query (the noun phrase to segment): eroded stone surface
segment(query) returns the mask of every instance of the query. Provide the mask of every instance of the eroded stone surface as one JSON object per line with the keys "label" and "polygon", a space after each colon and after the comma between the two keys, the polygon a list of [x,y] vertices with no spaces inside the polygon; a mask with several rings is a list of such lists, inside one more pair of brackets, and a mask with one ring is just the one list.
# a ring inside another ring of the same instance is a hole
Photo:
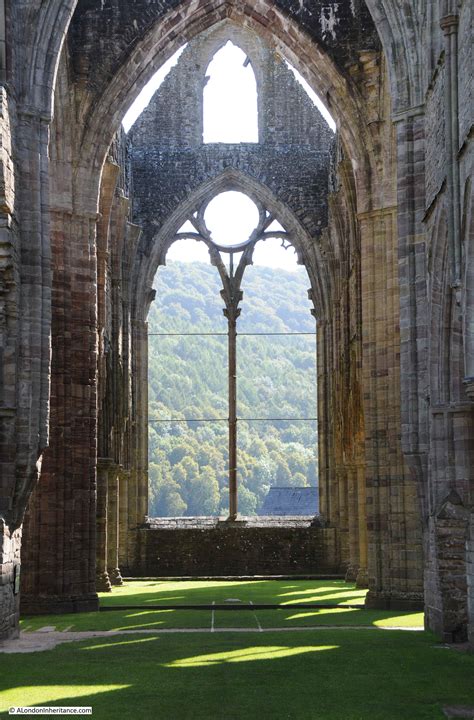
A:
{"label": "eroded stone surface", "polygon": [[[146,313],[151,294],[133,284],[148,244],[128,211],[133,194],[124,143],[115,137],[125,108],[159,64],[183,44],[227,21],[256,35],[279,55],[286,55],[322,95],[339,123],[338,139],[332,153],[328,196],[299,187],[294,166],[285,178],[295,184],[295,213],[310,235],[305,250],[318,324],[319,417],[321,510],[335,534],[337,565],[367,585],[372,606],[391,606],[425,596],[428,624],[446,640],[464,640],[473,633],[473,503],[474,433],[472,385],[474,374],[474,233],[472,201],[472,2],[427,3],[420,0],[259,1],[177,0],[84,0],[22,1],[7,4],[5,67],[1,67],[0,124],[0,505],[1,528],[0,634],[17,632],[18,604],[14,583],[24,512],[29,502],[23,549],[25,599],[40,608],[80,608],[95,601],[96,571],[139,570],[142,558],[137,528],[146,517]],[[233,148],[228,159],[232,171],[247,163],[250,176],[291,206],[291,196],[261,170],[269,159],[266,149]],[[216,172],[222,159],[215,150],[193,146],[192,189]],[[158,222],[188,199],[182,189],[177,193],[160,179],[163,206]],[[294,154],[307,179],[319,165],[318,151],[303,149]],[[158,160],[160,170],[185,172],[184,157],[169,150]],[[108,469],[97,476],[98,457]],[[315,208],[325,227],[319,233]],[[96,527],[97,499],[101,509]]]}

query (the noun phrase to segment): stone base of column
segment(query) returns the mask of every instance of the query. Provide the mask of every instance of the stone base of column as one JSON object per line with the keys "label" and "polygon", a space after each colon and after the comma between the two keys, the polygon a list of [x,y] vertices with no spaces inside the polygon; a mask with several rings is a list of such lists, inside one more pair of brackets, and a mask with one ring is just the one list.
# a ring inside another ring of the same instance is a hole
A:
{"label": "stone base of column", "polygon": [[400,610],[423,611],[424,607],[424,601],[422,593],[387,593],[369,590],[365,603],[365,607],[369,609]]}
{"label": "stone base of column", "polygon": [[112,586],[118,586],[123,585],[123,579],[119,568],[115,568],[113,569],[108,571],[109,579]]}
{"label": "stone base of column", "polygon": [[107,571],[101,573],[97,573],[96,578],[96,592],[111,592],[112,587],[109,576]]}
{"label": "stone base of column", "polygon": [[365,568],[360,567],[357,574],[355,582],[356,582],[356,587],[360,589],[363,589],[368,588],[368,576],[367,569]]}
{"label": "stone base of column", "polygon": [[461,624],[456,618],[452,619],[447,613],[445,614],[437,609],[428,607],[426,610],[426,617],[425,624],[426,628],[433,632],[442,642],[449,643],[464,643],[469,641],[469,629],[468,624]]}
{"label": "stone base of column", "polygon": [[99,607],[99,600],[96,593],[74,596],[43,596],[21,595],[21,615],[27,615],[67,614],[70,613],[89,612],[98,611]]}
{"label": "stone base of column", "polygon": [[345,575],[345,582],[356,582],[358,575],[358,573],[359,569],[357,565],[352,565],[350,564],[347,568]]}

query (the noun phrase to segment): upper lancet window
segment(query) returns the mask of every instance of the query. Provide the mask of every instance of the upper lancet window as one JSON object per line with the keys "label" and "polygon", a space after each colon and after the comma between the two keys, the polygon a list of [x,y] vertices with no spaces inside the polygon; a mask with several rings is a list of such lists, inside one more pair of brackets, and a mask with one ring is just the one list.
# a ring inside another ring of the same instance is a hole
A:
{"label": "upper lancet window", "polygon": [[259,142],[258,127],[257,86],[255,75],[250,62],[245,53],[230,41],[215,54],[205,74],[207,80],[203,93],[203,143],[255,143]]}

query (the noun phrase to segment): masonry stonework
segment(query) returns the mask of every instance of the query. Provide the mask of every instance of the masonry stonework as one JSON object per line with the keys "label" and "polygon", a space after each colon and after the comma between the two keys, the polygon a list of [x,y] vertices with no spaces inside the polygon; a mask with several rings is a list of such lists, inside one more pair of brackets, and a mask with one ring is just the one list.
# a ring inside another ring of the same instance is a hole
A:
{"label": "masonry stonework", "polygon": [[[472,206],[472,4],[467,0],[312,0],[133,0],[20,0],[6,4],[6,49],[0,67],[0,638],[18,632],[20,563],[22,607],[32,612],[76,610],[96,608],[98,587],[140,570],[148,541],[143,526],[147,515],[147,311],[152,300],[151,281],[182,218],[224,189],[239,189],[268,207],[293,236],[308,273],[318,330],[320,507],[331,542],[331,566],[368,589],[370,606],[405,607],[424,601],[428,626],[447,641],[473,640],[474,352],[474,229]],[[202,145],[202,89],[208,61],[227,38],[241,46],[253,64],[259,88],[259,145]],[[123,114],[148,79],[184,42],[189,45],[127,141],[119,130]],[[338,123],[334,142],[281,59],[286,58],[321,96]]]}

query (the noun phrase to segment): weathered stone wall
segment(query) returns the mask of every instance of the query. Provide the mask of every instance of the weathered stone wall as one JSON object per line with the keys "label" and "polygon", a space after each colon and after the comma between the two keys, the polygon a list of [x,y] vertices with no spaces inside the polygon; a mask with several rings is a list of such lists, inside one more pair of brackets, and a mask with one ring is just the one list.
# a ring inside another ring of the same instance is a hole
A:
{"label": "weathered stone wall", "polygon": [[400,247],[400,267],[402,338],[402,402],[403,449],[413,475],[417,477],[424,531],[425,600],[428,626],[448,640],[464,640],[467,636],[469,606],[468,593],[470,569],[468,564],[469,520],[474,488],[474,438],[472,397],[469,393],[469,328],[461,317],[468,314],[470,238],[469,215],[471,188],[466,178],[472,171],[472,73],[466,70],[467,63],[472,64],[472,8],[469,2],[439,4],[434,13],[425,50],[430,53],[430,62],[424,65],[425,74],[418,88],[418,101],[398,116],[399,190],[398,227]]}
{"label": "weathered stone wall", "polygon": [[[6,52],[1,61],[0,232],[0,418],[0,516],[10,532],[18,532],[31,490],[36,483],[46,445],[44,493],[35,494],[25,535],[26,547],[38,546],[36,578],[47,577],[51,563],[57,576],[49,591],[70,599],[94,586],[96,545],[95,531],[99,330],[97,276],[99,266],[97,221],[103,165],[125,108],[158,66],[185,42],[224,19],[253,30],[296,66],[325,99],[337,118],[350,183],[336,202],[356,225],[341,224],[342,212],[331,214],[328,244],[307,245],[307,257],[320,274],[309,268],[319,304],[327,368],[337,370],[333,390],[326,388],[324,400],[329,431],[322,454],[328,471],[326,496],[345,533],[353,518],[355,480],[336,460],[348,448],[352,464],[358,443],[344,441],[348,428],[361,429],[357,395],[342,421],[335,413],[343,404],[334,401],[345,378],[361,381],[366,449],[358,487],[365,488],[369,510],[369,574],[380,598],[417,582],[416,513],[412,486],[398,460],[397,285],[400,296],[401,433],[403,453],[422,508],[425,578],[429,626],[448,638],[462,639],[473,622],[472,559],[474,344],[474,264],[472,206],[472,3],[468,1],[380,0],[219,2],[214,0],[179,1],[18,0],[7,4]],[[110,459],[122,465],[120,524],[137,522],[146,511],[146,438],[146,329],[143,316],[129,322],[135,348],[121,350],[132,373],[129,382],[133,403],[130,417],[140,416],[140,427],[123,427],[125,452]],[[357,254],[343,271],[338,243],[360,235],[360,275],[364,339],[354,339],[355,353],[351,361],[348,314],[344,294],[352,298],[358,281]],[[376,111],[386,82],[376,75],[381,42],[386,62],[396,143],[389,142],[390,115]],[[125,234],[130,252],[123,262],[125,282],[132,274],[136,228],[127,225]],[[130,568],[140,555],[130,533],[120,555]],[[2,628],[11,628],[11,602],[2,590]],[[341,539],[339,546],[346,564],[358,555],[355,544]],[[54,306],[53,374],[50,363],[51,298]],[[11,560],[2,555],[2,577],[9,577]],[[397,197],[390,198],[397,159]],[[393,271],[397,244],[399,257],[399,283]],[[60,549],[73,535],[74,553]],[[112,263],[103,260],[103,273],[112,273]],[[53,96],[56,100],[55,125],[51,126]],[[389,578],[394,561],[397,588]],[[60,50],[64,50],[61,72],[57,73]],[[51,249],[56,278],[51,278]]]}
{"label": "weathered stone wall", "polygon": [[[143,228],[142,251],[147,253],[157,231],[165,222],[195,191],[221,174],[225,169],[234,168],[267,187],[280,201],[289,206],[311,236],[316,237],[327,223],[327,201],[329,154],[334,135],[284,62],[253,33],[239,28],[230,23],[221,23],[189,44],[164,82],[130,132],[133,185],[133,220]],[[218,144],[203,144],[202,130],[204,81],[206,69],[214,54],[229,39],[241,46],[248,54],[256,75],[259,110],[259,143]],[[176,112],[170,113],[170,107],[176,108]]]}
{"label": "weathered stone wall", "polygon": [[2,521],[0,521],[0,641],[18,633],[19,611],[19,585],[16,584],[16,574],[20,569],[21,530],[11,533]]}
{"label": "weathered stone wall", "polygon": [[309,521],[288,519],[284,522],[270,522],[250,520],[239,523],[221,523],[213,519],[204,520],[197,518],[186,523],[186,519],[154,521],[147,527],[139,530],[142,546],[142,564],[139,575],[148,576],[184,576],[273,575],[337,574],[339,570],[335,548],[335,528],[312,527]]}

